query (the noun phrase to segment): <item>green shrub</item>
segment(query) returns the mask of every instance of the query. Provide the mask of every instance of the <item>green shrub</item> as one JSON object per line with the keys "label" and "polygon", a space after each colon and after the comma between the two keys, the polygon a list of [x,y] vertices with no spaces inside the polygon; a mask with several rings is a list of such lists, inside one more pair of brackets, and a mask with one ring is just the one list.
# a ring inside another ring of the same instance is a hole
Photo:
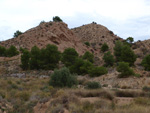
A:
{"label": "green shrub", "polygon": [[114,48],[114,54],[116,58],[116,61],[119,62],[128,62],[130,66],[133,66],[135,61],[136,61],[136,56],[134,52],[130,47],[128,44],[123,44],[122,42],[118,41],[117,41]]}
{"label": "green shrub", "polygon": [[108,50],[109,48],[107,44],[105,43],[104,43],[101,48],[101,51],[104,52]]}
{"label": "green shrub", "polygon": [[114,54],[116,58],[117,63],[118,62],[121,62],[122,61],[121,57],[121,53],[123,45],[124,44],[120,41],[116,41],[114,49]]}
{"label": "green shrub", "polygon": [[135,75],[134,71],[130,68],[128,63],[124,62],[119,62],[119,65],[117,67],[117,71],[122,73],[119,74],[119,77],[128,77],[132,75]]}
{"label": "green shrub", "polygon": [[14,33],[14,37],[17,37],[22,34],[22,32],[18,30]]}
{"label": "green shrub", "polygon": [[49,81],[50,85],[52,85],[54,87],[72,87],[72,86],[77,84],[77,80],[75,76],[71,74],[68,68],[65,67],[59,70],[54,70],[54,72],[51,76],[50,83]]}
{"label": "green shrub", "polygon": [[89,42],[85,42],[83,43],[87,46],[90,46],[90,43]]}
{"label": "green shrub", "polygon": [[108,73],[107,69],[106,68],[102,66],[103,67],[94,67],[89,70],[89,74],[91,77],[95,77],[103,75]]}
{"label": "green shrub", "polygon": [[150,71],[150,55],[146,55],[142,61],[141,64],[145,69],[146,71]]}
{"label": "green shrub", "polygon": [[48,44],[45,49],[41,49],[40,54],[40,63],[41,67],[40,68],[48,70],[49,68],[49,70],[52,69],[57,68],[57,65],[61,58],[61,53],[58,51],[58,47],[57,46]]}
{"label": "green shrub", "polygon": [[113,66],[114,62],[114,58],[112,54],[109,52],[108,52],[104,54],[103,59],[105,63],[105,66]]}
{"label": "green shrub", "polygon": [[55,16],[54,18],[53,16],[53,21],[56,22],[62,22],[62,20],[59,16]]}
{"label": "green shrub", "polygon": [[78,56],[78,54],[74,48],[67,48],[67,50],[66,48],[62,54],[62,62],[66,65],[64,66],[68,66],[66,67],[70,66],[74,65],[75,61]]}
{"label": "green shrub", "polygon": [[26,70],[26,69],[30,68],[31,70],[34,69],[43,69],[48,70],[56,68],[58,63],[59,62],[61,58],[61,54],[58,50],[57,46],[48,44],[46,47],[47,48],[42,48],[41,50],[36,46],[32,47],[31,51],[30,52],[25,49],[20,48],[22,49],[20,51],[22,52],[21,59],[21,65],[22,69]]}
{"label": "green shrub", "polygon": [[94,61],[93,57],[94,59],[94,55],[91,53],[87,51],[88,52],[85,52],[82,58],[89,61],[89,62],[93,63]]}
{"label": "green shrub", "polygon": [[40,49],[36,46],[32,47],[30,54],[31,56],[29,63],[30,65],[30,69],[40,69]]}
{"label": "green shrub", "polygon": [[128,37],[125,41],[130,44],[134,42],[134,39],[132,37]]}
{"label": "green shrub", "polygon": [[87,84],[87,88],[90,89],[96,89],[101,88],[101,84],[100,86],[99,82],[88,82]]}
{"label": "green shrub", "polygon": [[19,53],[19,52],[15,46],[11,45],[8,49],[6,49],[5,55],[8,57],[12,57],[18,55]]}
{"label": "green shrub", "polygon": [[135,61],[136,61],[136,56],[133,51],[128,45],[124,45],[122,48],[121,55],[121,60],[125,62],[128,62],[130,66],[133,66]]}
{"label": "green shrub", "polygon": [[21,56],[21,66],[23,70],[25,70],[29,69],[29,65],[30,53],[28,50],[23,50],[23,54]]}
{"label": "green shrub", "polygon": [[5,56],[6,48],[2,46],[0,46],[0,56]]}
{"label": "green shrub", "polygon": [[90,70],[93,66],[93,64],[91,62],[83,60],[84,59],[78,58],[76,59],[75,60],[74,66],[73,64],[70,68],[71,73],[84,74],[88,74],[88,70]]}

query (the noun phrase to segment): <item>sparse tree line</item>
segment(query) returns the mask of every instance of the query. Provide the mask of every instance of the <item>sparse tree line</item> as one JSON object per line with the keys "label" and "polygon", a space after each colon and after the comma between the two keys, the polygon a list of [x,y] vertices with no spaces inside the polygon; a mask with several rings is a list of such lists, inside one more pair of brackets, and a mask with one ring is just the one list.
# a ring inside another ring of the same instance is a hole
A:
{"label": "sparse tree line", "polygon": [[[137,58],[131,47],[130,47],[133,41],[132,37],[128,37],[125,42],[117,41],[116,41],[114,49],[114,54],[111,53],[107,44],[105,43],[101,46],[101,50],[104,54],[103,59],[105,63],[104,66],[94,66],[94,59],[93,61],[94,56],[93,54],[89,52],[85,52],[83,56],[79,56],[77,52],[74,48],[69,48],[65,49],[63,53],[59,53],[57,46],[48,44],[45,48],[40,49],[36,46],[34,46],[30,51],[26,49],[21,48],[20,51],[22,53],[21,58],[21,66],[23,70],[33,70],[35,69],[52,70],[58,67],[58,65],[59,61],[60,61],[69,69],[71,73],[76,73],[80,75],[83,75],[88,74],[93,77],[95,76],[99,76],[107,73],[107,71],[106,67],[117,66],[117,71],[121,72],[120,77],[126,77],[131,75],[135,75],[134,71],[129,67],[134,66],[135,59]],[[0,46],[0,56],[3,57],[11,57],[19,54],[19,52],[15,46],[11,46],[8,48],[6,48],[2,46]],[[148,55],[142,60],[141,64],[145,69],[145,70],[149,71],[150,69],[150,55]],[[84,43],[88,46],[90,46],[89,42]]]}
{"label": "sparse tree line", "polygon": [[[60,63],[64,64],[64,68],[63,68],[59,70],[55,70],[52,76],[51,77],[50,84],[54,86],[54,83],[56,86],[63,87],[71,87],[75,84],[77,84],[76,78],[74,74],[82,75],[86,75],[87,74],[91,77],[95,77],[103,75],[108,73],[107,68],[108,67],[116,66],[117,71],[120,72],[119,77],[138,76],[140,75],[134,73],[132,66],[134,66],[134,62],[135,62],[137,57],[131,47],[133,41],[133,37],[128,37],[124,42],[118,41],[116,41],[113,55],[109,50],[109,46],[105,42],[101,47],[101,52],[104,52],[103,59],[105,63],[103,66],[95,66],[94,63],[94,56],[93,54],[89,52],[85,52],[83,56],[80,56],[74,48],[66,48],[62,54],[55,45],[47,45],[46,48],[39,49],[37,46],[32,47],[31,51],[28,50],[23,48],[20,48],[21,56],[21,65],[20,65],[23,70],[40,70],[38,69],[47,70],[53,70],[58,68],[59,64]],[[0,46],[0,56],[3,57],[11,57],[19,54],[19,52],[15,46],[9,46],[11,47],[6,49],[6,48],[2,46]],[[142,60],[141,65],[146,69],[144,70],[150,71],[150,55],[148,55]],[[94,85],[98,86],[98,84],[96,83],[90,83],[89,88],[91,84],[95,87]],[[85,42],[86,46],[90,46],[90,42]],[[66,84],[62,84],[62,82],[64,83]]]}
{"label": "sparse tree line", "polygon": [[48,44],[50,45],[45,46],[47,47],[45,48],[40,49],[36,46],[35,46],[29,51],[26,49],[21,49],[22,54],[21,57],[21,65],[22,69],[26,70],[30,69],[32,70],[36,69],[53,70],[56,68],[58,68],[58,65],[60,61],[69,69],[71,73],[76,73],[80,75],[88,74],[91,76],[97,76],[102,75],[107,73],[107,69],[106,68],[102,66],[100,67],[94,66],[93,61],[94,63],[93,57],[94,59],[94,55],[91,53],[87,51],[83,56],[79,56],[77,52],[74,48],[69,48],[65,49],[63,53],[60,53],[58,50],[57,46]]}

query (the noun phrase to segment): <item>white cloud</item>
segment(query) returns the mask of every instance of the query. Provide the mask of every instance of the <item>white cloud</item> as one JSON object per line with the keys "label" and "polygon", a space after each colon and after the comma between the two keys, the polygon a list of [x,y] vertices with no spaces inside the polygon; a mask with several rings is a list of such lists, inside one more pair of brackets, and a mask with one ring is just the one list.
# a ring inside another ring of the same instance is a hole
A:
{"label": "white cloud", "polygon": [[[11,35],[9,34],[8,36],[8,32],[2,31],[2,27],[5,26],[9,26],[10,30],[11,31],[7,30],[12,36],[14,32],[19,29],[19,30],[24,31],[28,29],[37,25],[41,20],[49,21],[53,18],[52,17],[57,15],[64,19],[66,23],[68,23],[70,27],[73,27],[84,24],[88,24],[87,22],[98,21],[96,22],[105,25],[112,30],[113,30],[121,36],[126,36],[123,34],[130,34],[130,33],[134,36],[140,35],[134,32],[138,31],[136,27],[137,26],[143,27],[143,30],[149,31],[148,28],[147,21],[143,18],[139,23],[134,21],[138,21],[139,18],[145,17],[150,17],[150,1],[148,0],[1,0],[0,3],[0,33],[1,31],[0,37],[0,41],[2,36],[3,39],[11,38],[12,37],[6,37]],[[146,33],[146,35],[150,35],[146,32],[142,31],[142,27],[141,29],[141,33]]]}

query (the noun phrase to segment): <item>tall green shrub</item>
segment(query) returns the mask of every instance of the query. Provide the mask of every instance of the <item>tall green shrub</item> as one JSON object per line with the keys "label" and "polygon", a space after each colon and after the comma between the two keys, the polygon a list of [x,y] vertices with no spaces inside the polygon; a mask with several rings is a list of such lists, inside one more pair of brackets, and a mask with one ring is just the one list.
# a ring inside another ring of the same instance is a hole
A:
{"label": "tall green shrub", "polygon": [[105,53],[103,57],[104,63],[105,61],[105,66],[113,66],[114,62],[115,61],[113,56],[110,51],[106,53]]}
{"label": "tall green shrub", "polygon": [[29,65],[30,53],[28,50],[24,50],[22,51],[21,60],[21,66],[23,70],[25,70],[29,69]]}
{"label": "tall green shrub", "polygon": [[88,74],[89,70],[93,67],[93,64],[91,62],[83,60],[84,59],[78,58],[75,60],[74,66],[73,64],[70,68],[70,70],[72,73],[83,74]]}
{"label": "tall green shrub", "polygon": [[146,55],[142,61],[141,64],[145,69],[146,71],[150,71],[150,55]]}
{"label": "tall green shrub", "polygon": [[129,63],[123,62],[119,62],[119,65],[117,67],[117,71],[120,72],[119,77],[122,77],[120,78],[124,77],[128,77],[132,75],[135,75],[134,71],[129,67]]}
{"label": "tall green shrub", "polygon": [[41,49],[40,55],[41,53],[40,58],[40,64],[42,69],[52,69],[56,68],[59,61],[60,61],[61,55],[61,54],[58,50],[57,46],[48,44],[45,49]]}
{"label": "tall green shrub", "polygon": [[73,48],[67,48],[67,50],[66,48],[62,54],[62,62],[66,65],[64,66],[68,66],[66,67],[70,66],[74,65],[75,61],[78,56],[78,55],[77,51]]}
{"label": "tall green shrub", "polygon": [[128,62],[130,66],[133,66],[135,61],[136,61],[136,54],[135,56],[134,52],[128,45],[124,45],[122,48],[121,55],[121,60],[125,62]]}
{"label": "tall green shrub", "polygon": [[29,64],[30,62],[30,67],[31,71],[33,69],[40,69],[40,50],[37,46],[33,46],[35,47],[32,47],[31,52],[31,58]]}
{"label": "tall green shrub", "polygon": [[123,43],[119,41],[116,41],[114,49],[114,54],[116,58],[117,63],[118,62],[122,61],[121,57],[122,51]]}

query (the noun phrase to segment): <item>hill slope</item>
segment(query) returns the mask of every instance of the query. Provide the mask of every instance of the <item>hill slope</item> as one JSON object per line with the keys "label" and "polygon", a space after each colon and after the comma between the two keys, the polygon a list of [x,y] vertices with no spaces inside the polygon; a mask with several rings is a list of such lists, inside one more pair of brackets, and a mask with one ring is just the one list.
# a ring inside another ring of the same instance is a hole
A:
{"label": "hill slope", "polygon": [[81,41],[84,42],[90,42],[93,48],[97,49],[100,48],[103,43],[107,43],[110,49],[112,50],[114,46],[116,40],[124,40],[122,39],[116,35],[115,36],[113,32],[109,30],[105,27],[99,24],[93,23],[90,24],[84,25],[83,26],[72,29],[73,32],[79,37],[80,37]]}
{"label": "hill slope", "polygon": [[9,45],[14,45],[19,49],[21,47],[30,49],[34,46],[36,45],[37,46],[40,48],[44,47],[48,44],[53,44],[58,46],[58,48],[61,52],[66,48],[70,47],[75,48],[78,52],[79,54],[83,54],[87,49],[85,45],[79,40],[69,28],[68,30],[67,24],[66,24],[62,22],[45,22],[43,23],[42,23],[38,26],[29,30],[15,38],[2,42],[1,43],[0,45],[7,47],[11,46]]}

